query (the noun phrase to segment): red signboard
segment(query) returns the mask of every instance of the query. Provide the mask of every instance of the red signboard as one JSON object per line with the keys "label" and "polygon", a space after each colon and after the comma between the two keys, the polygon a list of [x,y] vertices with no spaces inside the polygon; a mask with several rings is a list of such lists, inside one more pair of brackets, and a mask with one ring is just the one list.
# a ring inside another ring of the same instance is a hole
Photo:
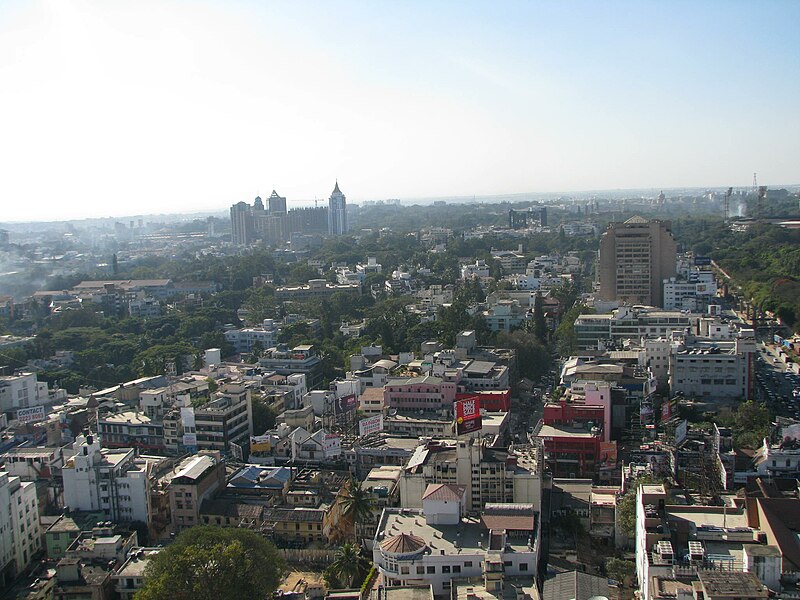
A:
{"label": "red signboard", "polygon": [[349,394],[336,399],[335,404],[335,413],[340,414],[356,410],[358,404],[356,394]]}
{"label": "red signboard", "polygon": [[482,428],[482,421],[480,411],[480,399],[476,395],[475,397],[459,400],[454,403],[456,423],[456,434],[460,435],[478,431]]}

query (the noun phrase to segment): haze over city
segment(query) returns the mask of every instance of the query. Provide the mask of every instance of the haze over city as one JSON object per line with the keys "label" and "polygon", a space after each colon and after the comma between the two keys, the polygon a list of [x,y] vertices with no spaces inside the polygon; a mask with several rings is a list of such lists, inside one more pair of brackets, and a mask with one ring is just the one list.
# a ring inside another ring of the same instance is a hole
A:
{"label": "haze over city", "polygon": [[159,2],[114,3],[60,2],[5,2],[0,5],[0,93],[3,221],[43,220],[218,209],[276,190],[291,203],[327,198],[337,177],[350,201],[623,188],[750,186],[754,170],[763,184],[797,184],[800,149],[800,116],[795,106],[800,86],[800,60],[794,28],[800,17],[797,2],[549,3],[337,3]]}

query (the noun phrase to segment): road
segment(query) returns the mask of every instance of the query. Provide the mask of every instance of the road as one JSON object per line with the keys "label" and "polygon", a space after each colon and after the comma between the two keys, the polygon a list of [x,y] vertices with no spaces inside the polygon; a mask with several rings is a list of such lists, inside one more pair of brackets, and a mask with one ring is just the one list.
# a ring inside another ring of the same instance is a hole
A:
{"label": "road", "polygon": [[800,399],[794,395],[796,389],[800,395],[800,376],[793,372],[781,358],[776,347],[759,342],[756,370],[756,392],[757,398],[765,402],[770,411],[777,415],[796,418],[800,418]]}

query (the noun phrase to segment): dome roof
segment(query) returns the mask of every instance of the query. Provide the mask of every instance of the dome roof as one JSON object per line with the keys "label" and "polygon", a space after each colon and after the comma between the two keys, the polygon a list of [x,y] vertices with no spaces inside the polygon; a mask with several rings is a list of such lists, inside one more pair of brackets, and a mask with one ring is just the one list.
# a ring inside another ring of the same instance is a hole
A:
{"label": "dome roof", "polygon": [[383,541],[380,546],[383,551],[395,554],[411,554],[419,552],[426,548],[426,542],[420,537],[415,535],[404,533],[390,536]]}

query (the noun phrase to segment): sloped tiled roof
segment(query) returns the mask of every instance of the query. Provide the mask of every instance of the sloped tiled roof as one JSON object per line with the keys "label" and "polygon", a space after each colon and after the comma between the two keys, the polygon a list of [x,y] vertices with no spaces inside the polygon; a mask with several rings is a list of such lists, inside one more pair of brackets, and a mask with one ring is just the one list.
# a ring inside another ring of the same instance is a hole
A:
{"label": "sloped tiled roof", "polygon": [[420,537],[415,535],[404,533],[387,537],[381,544],[381,549],[386,552],[397,554],[409,554],[421,551],[426,547],[426,542]]}
{"label": "sloped tiled roof", "polygon": [[426,489],[422,497],[423,500],[459,501],[463,498],[465,490],[465,486],[461,486],[445,484],[429,484]]}

